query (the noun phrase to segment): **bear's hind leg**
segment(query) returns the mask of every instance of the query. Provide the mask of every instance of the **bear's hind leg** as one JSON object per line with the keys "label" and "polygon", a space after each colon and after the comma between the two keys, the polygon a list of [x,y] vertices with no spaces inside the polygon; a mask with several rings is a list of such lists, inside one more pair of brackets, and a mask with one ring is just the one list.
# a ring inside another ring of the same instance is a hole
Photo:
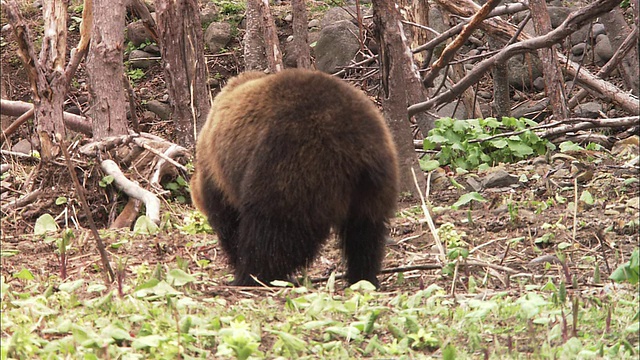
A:
{"label": "bear's hind leg", "polygon": [[308,225],[301,221],[285,220],[262,216],[251,213],[242,213],[238,238],[238,263],[235,269],[235,277],[233,285],[248,286],[254,286],[258,284],[253,280],[252,275],[262,282],[268,285],[272,280],[289,280],[295,271],[309,264],[314,258],[323,242],[328,236],[330,228],[328,224],[319,224]]}
{"label": "bear's hind leg", "polygon": [[221,245],[227,256],[231,266],[235,267],[238,260],[237,238],[239,222],[239,214],[237,210],[227,202],[219,188],[213,182],[209,182],[203,186],[204,192],[202,190],[204,211],[208,219],[209,223],[217,235]]}
{"label": "bear's hind leg", "polygon": [[384,256],[384,249],[387,229],[384,220],[373,220],[365,216],[350,217],[342,227],[339,235],[341,239],[343,249],[347,264],[346,278],[349,283],[353,284],[361,280],[367,280],[377,287],[379,287],[377,276],[381,268],[381,264]]}

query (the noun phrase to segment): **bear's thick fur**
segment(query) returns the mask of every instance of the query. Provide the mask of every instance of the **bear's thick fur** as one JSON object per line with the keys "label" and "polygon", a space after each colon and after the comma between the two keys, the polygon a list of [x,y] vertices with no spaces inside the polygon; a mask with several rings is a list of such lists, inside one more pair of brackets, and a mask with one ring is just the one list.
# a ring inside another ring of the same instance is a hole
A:
{"label": "bear's thick fur", "polygon": [[340,240],[347,267],[346,278],[351,284],[364,279],[378,286],[377,276],[383,259],[387,220],[393,216],[398,192],[398,160],[392,137],[383,118],[372,101],[360,91],[341,80],[317,71],[291,69],[272,75],[249,71],[233,78],[214,100],[209,116],[197,139],[195,173],[191,181],[191,193],[194,204],[206,215],[235,271],[234,285],[256,285],[251,275],[263,282],[288,279],[295,271],[309,264],[314,259],[333,227]]}

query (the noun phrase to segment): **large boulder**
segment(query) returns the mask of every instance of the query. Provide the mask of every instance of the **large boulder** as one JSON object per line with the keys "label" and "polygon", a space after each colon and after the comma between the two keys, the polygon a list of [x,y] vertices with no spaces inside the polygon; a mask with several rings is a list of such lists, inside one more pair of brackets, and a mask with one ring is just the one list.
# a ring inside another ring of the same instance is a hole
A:
{"label": "large boulder", "polygon": [[358,27],[348,20],[342,20],[324,27],[321,31],[314,50],[316,58],[316,66],[318,70],[328,73],[334,73],[340,70],[341,68],[349,65],[361,47],[357,38],[358,31]]}
{"label": "large boulder", "polygon": [[226,22],[215,22],[210,24],[205,32],[204,36],[204,40],[205,44],[211,52],[216,53],[229,44],[232,38],[231,31],[231,25]]}

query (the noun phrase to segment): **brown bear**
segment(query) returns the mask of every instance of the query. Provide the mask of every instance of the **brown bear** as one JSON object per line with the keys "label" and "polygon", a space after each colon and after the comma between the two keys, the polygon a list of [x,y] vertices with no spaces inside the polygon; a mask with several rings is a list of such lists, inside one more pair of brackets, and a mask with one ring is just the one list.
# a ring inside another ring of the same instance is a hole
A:
{"label": "brown bear", "polygon": [[333,228],[339,238],[347,268],[346,278],[350,284],[364,279],[378,286],[377,276],[383,259],[388,219],[393,216],[398,192],[398,163],[396,150],[388,127],[373,102],[357,89],[339,79],[316,71],[289,68],[272,76],[257,72],[246,72],[232,79],[214,100],[209,116],[198,137],[196,149],[195,173],[191,180],[191,196],[196,207],[206,215],[235,271],[234,285],[257,285],[252,276],[267,284],[276,279],[288,279],[297,270],[308,265],[314,258]]}

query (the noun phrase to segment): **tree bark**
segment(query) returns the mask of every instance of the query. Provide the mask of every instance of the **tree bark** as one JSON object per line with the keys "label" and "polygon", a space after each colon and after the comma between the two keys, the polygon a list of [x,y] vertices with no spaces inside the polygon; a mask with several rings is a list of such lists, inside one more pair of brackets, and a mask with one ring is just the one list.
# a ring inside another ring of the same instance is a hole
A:
{"label": "tree bark", "polygon": [[88,112],[93,120],[93,135],[95,139],[99,140],[109,136],[123,135],[127,133],[126,100],[122,79],[124,73],[123,58],[125,15],[125,0],[94,0],[94,23],[91,31],[92,39],[86,65],[91,106]]}
{"label": "tree bark", "polygon": [[56,155],[49,152],[51,148],[49,143],[55,133],[66,134],[63,119],[63,104],[69,84],[82,58],[87,54],[90,28],[93,21],[92,16],[92,0],[84,0],[83,21],[80,28],[81,38],[76,48],[72,49],[69,63],[65,65],[66,60],[67,12],[67,1],[61,0],[43,1],[44,33],[40,55],[36,57],[32,37],[15,1],[3,2],[3,6],[12,24],[18,47],[18,53],[21,59],[30,82],[34,103],[34,114],[38,135],[41,141],[41,158],[46,161]]}
{"label": "tree bark", "polygon": [[311,60],[308,41],[308,18],[305,0],[292,0],[292,4],[293,22],[292,26],[293,34],[293,46],[295,50],[296,58],[296,67],[301,68],[309,69],[311,66]]}
{"label": "tree bark", "polygon": [[[568,110],[566,96],[564,93],[564,80],[555,55],[557,53],[555,44],[550,47],[537,50],[542,63],[546,94],[549,99],[553,114],[556,120],[560,120],[565,119],[568,115]],[[548,33],[552,30],[551,23],[545,0],[529,0],[530,11],[537,37]]]}
{"label": "tree bark", "polygon": [[245,58],[245,70],[267,70],[272,73],[278,72],[284,68],[277,32],[273,18],[270,11],[268,0],[247,0],[247,27],[245,35],[245,46],[244,50]]}
{"label": "tree bark", "polygon": [[[408,87],[417,85],[421,86],[417,72],[417,68],[413,63],[411,53],[405,42],[406,38],[403,31],[400,15],[392,0],[372,0],[374,20],[380,48],[380,53],[382,85],[382,100],[383,112],[393,134],[398,151],[400,166],[400,192],[416,199],[417,190],[413,180],[412,167],[416,174],[422,174],[413,145],[407,108],[408,102]],[[417,176],[418,185],[422,190],[427,186],[424,176]],[[407,82],[407,74],[405,70],[413,72],[416,81],[412,83]]]}
{"label": "tree bark", "polygon": [[196,0],[156,0],[156,17],[166,80],[173,112],[172,117],[176,131],[176,142],[184,147],[188,147],[194,144],[197,137],[197,132],[204,125],[210,108],[210,92],[208,91],[206,63],[204,57],[202,26],[200,22],[199,9]]}

